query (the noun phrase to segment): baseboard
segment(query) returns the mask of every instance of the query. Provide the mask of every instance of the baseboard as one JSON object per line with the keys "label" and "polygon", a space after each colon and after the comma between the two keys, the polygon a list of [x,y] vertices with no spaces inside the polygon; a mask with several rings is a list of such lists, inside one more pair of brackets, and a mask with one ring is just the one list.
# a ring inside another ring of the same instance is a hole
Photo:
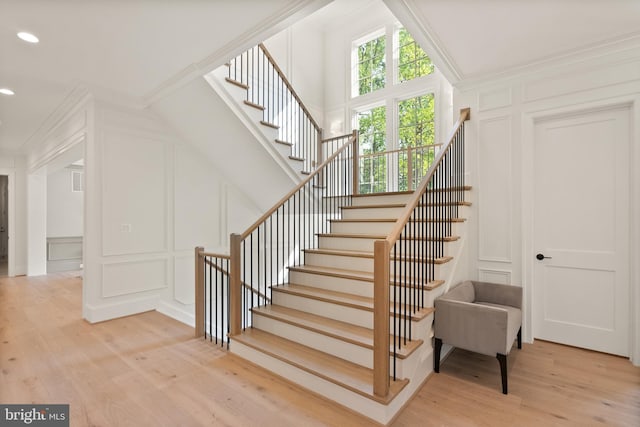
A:
{"label": "baseboard", "polygon": [[95,323],[131,315],[137,314],[148,311],[156,310],[159,304],[159,300],[157,296],[149,297],[115,303],[98,305],[86,304],[83,310],[83,317],[90,323]]}
{"label": "baseboard", "polygon": [[195,315],[165,301],[160,301],[156,310],[161,313],[191,327],[195,327]]}

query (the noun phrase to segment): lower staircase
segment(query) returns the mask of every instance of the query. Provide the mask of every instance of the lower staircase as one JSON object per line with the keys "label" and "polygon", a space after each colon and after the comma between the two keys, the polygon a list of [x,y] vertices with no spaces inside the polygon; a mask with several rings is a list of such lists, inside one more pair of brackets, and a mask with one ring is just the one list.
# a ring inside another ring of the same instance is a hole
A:
{"label": "lower staircase", "polygon": [[464,122],[469,118],[469,109],[463,109],[448,142],[441,147],[427,173],[414,192],[359,194],[358,149],[357,132],[333,140],[338,149],[243,233],[230,235],[230,255],[207,253],[196,247],[196,336],[225,341],[231,352],[381,424],[389,423],[417,391],[433,370],[433,300],[450,286],[456,274],[455,265],[464,252],[464,228],[470,188],[464,184]]}
{"label": "lower staircase", "polygon": [[[252,327],[233,337],[230,351],[334,401],[384,424],[390,421],[433,370],[432,345],[433,300],[444,288],[454,254],[459,250],[460,236],[455,233],[447,237],[447,255],[436,258],[422,257],[411,262],[435,264],[438,279],[426,284],[423,293],[428,307],[416,312],[401,314],[409,316],[414,335],[397,351],[396,361],[390,360],[396,379],[390,378],[390,393],[384,397],[376,396],[373,389],[373,255],[374,241],[384,239],[391,230],[412,192],[353,196],[352,206],[342,207],[340,218],[332,220],[329,233],[318,233],[319,248],[304,250],[304,264],[289,267],[288,284],[272,287],[272,303],[252,308]],[[460,231],[465,218],[444,218],[458,225],[456,233]],[[428,236],[415,235],[415,239],[427,239]],[[468,207],[468,201],[460,204]]]}

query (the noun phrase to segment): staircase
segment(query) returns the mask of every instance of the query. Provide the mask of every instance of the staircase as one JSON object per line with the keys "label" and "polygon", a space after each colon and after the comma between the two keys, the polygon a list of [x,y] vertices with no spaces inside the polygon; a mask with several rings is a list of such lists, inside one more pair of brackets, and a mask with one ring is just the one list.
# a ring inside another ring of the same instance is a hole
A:
{"label": "staircase", "polygon": [[[430,281],[422,292],[429,307],[409,314],[414,337],[397,351],[395,370],[396,380],[390,379],[390,393],[384,397],[376,396],[373,389],[373,256],[374,241],[384,239],[391,230],[412,193],[404,192],[353,196],[352,206],[341,207],[341,218],[332,220],[329,233],[320,233],[318,248],[304,250],[304,264],[289,267],[288,283],[272,288],[272,303],[252,309],[253,326],[232,339],[231,352],[379,422],[386,424],[416,391],[433,369],[432,346],[433,299],[441,293],[451,272],[452,257],[460,248],[461,239],[457,234],[446,236],[447,255],[437,258],[423,257],[412,262],[434,264],[438,280]],[[457,225],[458,235],[465,218],[446,218]],[[416,240],[429,237],[415,235]],[[391,289],[392,303],[395,292]]]}
{"label": "staircase", "polygon": [[204,248],[196,248],[196,335],[226,343],[231,352],[379,423],[388,424],[433,372],[432,324],[434,299],[450,286],[455,275],[455,265],[464,249],[464,225],[470,187],[464,186],[464,123],[469,117],[469,109],[463,109],[447,143],[437,146],[432,165],[414,191],[359,195],[359,149],[357,132],[322,141],[322,132],[270,56],[262,44],[241,55],[205,78],[223,97],[228,96],[244,123],[299,184],[241,234],[230,235],[230,255],[203,252]]}
{"label": "staircase", "polygon": [[251,132],[257,140],[292,179],[296,182],[309,173],[320,163],[322,131],[314,120],[285,76],[264,46],[260,44],[206,75],[205,79]]}

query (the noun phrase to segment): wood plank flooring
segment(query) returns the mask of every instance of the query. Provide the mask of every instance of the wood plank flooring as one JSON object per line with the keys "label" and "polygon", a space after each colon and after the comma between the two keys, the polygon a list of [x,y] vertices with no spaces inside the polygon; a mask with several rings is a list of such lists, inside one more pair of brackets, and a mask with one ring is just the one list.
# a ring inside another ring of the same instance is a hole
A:
{"label": "wood plank flooring", "polygon": [[[81,279],[71,272],[47,276],[0,279],[0,403],[70,403],[71,426],[369,426],[370,421],[268,373],[202,340],[192,338],[192,329],[155,311],[92,325],[81,319]],[[509,357],[509,396],[501,395],[498,362],[493,358],[457,350],[441,364],[441,373],[432,375],[416,396],[391,425],[396,426],[576,426],[592,425],[640,426],[640,368],[636,368],[626,359],[539,341],[532,345],[523,344],[523,350],[514,349]]]}

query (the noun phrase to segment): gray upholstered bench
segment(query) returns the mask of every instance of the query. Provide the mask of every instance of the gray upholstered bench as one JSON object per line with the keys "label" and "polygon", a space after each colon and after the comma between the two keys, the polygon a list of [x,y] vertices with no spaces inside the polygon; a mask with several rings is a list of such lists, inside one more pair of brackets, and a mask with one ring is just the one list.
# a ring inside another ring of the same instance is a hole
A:
{"label": "gray upholstered bench", "polygon": [[443,343],[474,352],[497,357],[501,371],[503,393],[507,395],[507,357],[517,337],[518,348],[521,348],[522,298],[522,287],[474,281],[464,281],[435,300],[434,342],[434,370],[439,373],[441,348]]}

